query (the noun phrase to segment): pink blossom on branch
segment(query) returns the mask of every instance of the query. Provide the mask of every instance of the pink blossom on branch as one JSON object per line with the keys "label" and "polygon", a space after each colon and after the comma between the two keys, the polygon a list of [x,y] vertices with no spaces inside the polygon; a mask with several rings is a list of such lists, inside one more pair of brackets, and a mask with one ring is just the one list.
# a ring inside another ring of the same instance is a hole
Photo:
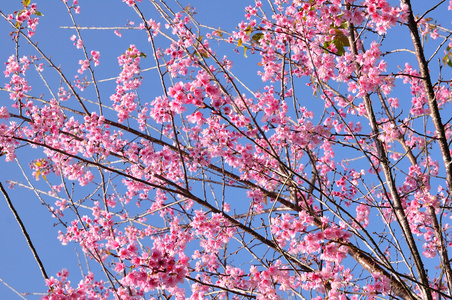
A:
{"label": "pink blossom on branch", "polygon": [[[0,108],[0,153],[7,161],[28,160],[29,185],[38,184],[36,191],[59,225],[58,238],[63,245],[76,245],[96,267],[78,283],[70,282],[68,270],[44,279],[49,291],[42,299],[140,299],[153,297],[183,299],[249,298],[256,299],[302,298],[323,299],[434,299],[451,295],[452,277],[448,247],[452,244],[449,207],[452,178],[450,141],[452,133],[448,112],[452,94],[446,69],[452,66],[449,31],[427,17],[418,20],[409,0],[402,0],[400,4],[384,0],[257,1],[244,7],[242,20],[217,28],[204,23],[200,12],[190,5],[180,6],[176,3],[124,0],[135,18],[124,27],[109,26],[118,36],[136,28],[138,35],[126,34],[133,44],[116,49],[117,62],[108,61],[111,43],[99,44],[74,34],[69,38],[85,56],[75,60],[78,70],[74,82],[69,82],[65,65],[53,60],[51,51],[28,39],[36,29],[38,10],[24,0],[22,10],[4,18],[9,22],[18,22],[14,30],[17,52],[5,62],[3,89],[11,101]],[[413,39],[414,52],[397,40],[387,42],[394,33]],[[116,65],[116,74],[99,79],[97,75],[108,66]],[[441,69],[425,60],[425,54],[433,54]],[[81,11],[77,0],[73,1],[68,13]],[[427,36],[442,40],[439,46],[431,43]],[[29,54],[28,45],[40,54]],[[433,16],[442,4],[428,12]]]}

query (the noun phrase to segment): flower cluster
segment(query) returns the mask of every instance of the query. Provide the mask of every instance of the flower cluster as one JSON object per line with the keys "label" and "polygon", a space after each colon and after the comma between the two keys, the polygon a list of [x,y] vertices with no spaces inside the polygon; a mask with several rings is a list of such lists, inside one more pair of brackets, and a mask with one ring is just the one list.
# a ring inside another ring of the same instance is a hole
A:
{"label": "flower cluster", "polygon": [[80,281],[77,287],[72,287],[71,283],[68,279],[69,273],[66,269],[64,269],[56,274],[58,278],[51,277],[45,280],[46,286],[48,286],[48,290],[47,295],[42,297],[41,300],[51,300],[74,299],[93,299],[105,300],[110,299],[110,290],[105,288],[105,284],[102,280],[98,281],[94,281],[94,274],[90,272],[86,275],[84,279]]}
{"label": "flower cluster", "polygon": [[[446,78],[428,86],[428,76],[407,63],[400,69],[391,67],[392,55],[401,51],[388,49],[384,39],[394,25],[410,22],[412,11],[405,5],[392,5],[386,0],[331,0],[301,1],[275,0],[268,6],[259,1],[245,8],[245,17],[233,32],[205,26],[195,20],[197,12],[190,5],[177,12],[170,4],[153,2],[163,18],[148,19],[142,1],[123,0],[138,15],[138,21],[127,21],[126,29],[139,28],[146,44],[132,44],[117,58],[119,66],[114,92],[110,91],[110,105],[104,102],[104,82],[85,76],[100,64],[100,50],[87,51],[89,42],[74,34],[70,39],[83,52],[74,82],[67,82],[63,68],[55,68],[61,80],[55,85],[34,56],[10,56],[5,64],[6,90],[14,103],[11,108],[0,107],[0,154],[14,161],[17,146],[41,147],[46,157],[36,156],[30,163],[32,177],[51,189],[42,192],[56,200],[47,207],[64,227],[58,234],[62,244],[76,243],[87,257],[99,263],[109,282],[96,281],[90,272],[75,288],[68,280],[67,270],[46,280],[48,294],[42,299],[107,299],[135,300],[156,295],[179,299],[236,298],[276,299],[294,295],[316,299],[351,299],[384,297],[405,299],[413,288],[444,281],[443,275],[423,283],[413,275],[387,276],[391,264],[398,273],[410,268],[413,260],[446,259],[447,246],[452,245],[451,227],[437,218],[449,217],[451,177],[448,159],[452,128],[448,119],[442,125],[438,116],[448,112],[452,91]],[[31,17],[39,15],[34,4],[8,18],[33,36],[37,22]],[[238,78],[229,56],[222,55],[229,48],[243,54],[234,66],[239,70],[255,65],[261,85],[249,78]],[[33,63],[52,95],[31,95],[28,70]],[[439,37],[428,19],[421,19],[413,28]],[[408,94],[396,98],[393,91],[399,77],[407,86]],[[143,84],[154,71],[163,92]],[[401,253],[419,243],[423,257],[415,257],[416,251]],[[401,231],[410,243],[391,241]],[[147,54],[137,49],[151,49],[154,59],[144,60]],[[79,12],[78,0],[74,0],[68,11]],[[42,56],[50,67],[58,65],[49,56]],[[80,192],[70,192],[74,181],[80,185]],[[445,179],[447,188],[434,188]],[[435,157],[445,158],[445,169]],[[444,262],[437,274],[446,271]],[[446,55],[442,63],[450,65]],[[190,284],[190,294],[183,289]]]}
{"label": "flower cluster", "polygon": [[30,63],[30,59],[28,57],[24,56],[20,59],[13,55],[11,55],[6,63],[5,62],[6,67],[4,73],[6,77],[11,77],[9,84],[5,84],[5,89],[10,92],[10,99],[15,100],[20,100],[24,99],[27,93],[31,90],[31,86],[28,85],[28,81],[24,77],[26,72],[29,68]]}
{"label": "flower cluster", "polygon": [[142,54],[133,44],[126,51],[125,53],[118,57],[118,63],[123,68],[116,82],[117,84],[115,94],[111,95],[110,99],[114,102],[113,106],[118,114],[118,119],[121,123],[128,119],[130,114],[131,113],[136,110],[137,106],[135,99],[135,94],[133,91],[141,85],[140,70],[139,66]]}
{"label": "flower cluster", "polygon": [[30,38],[34,35],[36,31],[36,27],[39,23],[39,19],[38,17],[42,15],[37,9],[36,3],[25,6],[23,10],[16,12],[16,16],[8,15],[8,19],[12,22],[16,21],[15,22],[16,28],[27,29],[27,34]]}

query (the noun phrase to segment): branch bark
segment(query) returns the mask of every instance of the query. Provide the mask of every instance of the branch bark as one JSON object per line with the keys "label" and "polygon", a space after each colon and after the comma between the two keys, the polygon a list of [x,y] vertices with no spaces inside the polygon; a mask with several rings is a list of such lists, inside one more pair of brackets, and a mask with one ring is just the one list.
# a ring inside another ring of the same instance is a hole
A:
{"label": "branch bark", "polygon": [[[449,194],[452,189],[452,161],[449,147],[446,136],[445,130],[440,113],[429,71],[427,62],[424,53],[416,21],[415,22],[410,0],[402,0],[402,3],[408,6],[408,18],[407,25],[410,31],[412,40],[414,47],[425,92],[427,97],[430,110],[430,114],[436,131],[436,135],[440,148],[446,172],[446,178]],[[439,250],[443,266],[446,276],[449,292],[452,291],[452,271],[449,260],[447,250],[447,246],[442,233],[442,230],[438,221],[434,208],[431,205],[428,209],[429,214],[432,219],[432,223],[436,237],[440,244],[440,249]]]}
{"label": "branch bark", "polygon": [[18,213],[13,205],[11,200],[7,192],[3,186],[1,182],[0,183],[0,189],[2,193],[5,198],[8,205],[20,227],[29,247],[38,265],[42,275],[44,279],[48,279],[48,276],[46,272],[43,264],[36,250],[26,229]]}
{"label": "branch bark", "polygon": [[[395,213],[397,220],[410,249],[420,280],[421,286],[419,287],[423,294],[425,299],[432,300],[432,296],[428,289],[429,284],[423,263],[409,225],[407,217],[404,211],[400,197],[398,193],[394,178],[390,166],[383,143],[379,139],[379,130],[378,125],[372,105],[372,103],[369,93],[363,96],[367,116],[378,155],[379,160],[386,182],[389,193],[393,203],[390,204]],[[358,54],[358,50],[356,44],[354,25],[348,22],[348,28],[349,32],[348,36],[350,47],[352,52],[356,57]],[[404,299],[411,299],[415,296],[410,294],[405,289],[405,293],[401,293],[399,289],[394,289],[395,294]],[[359,78],[359,65],[357,65],[357,75]],[[408,294],[410,297],[406,298]]]}

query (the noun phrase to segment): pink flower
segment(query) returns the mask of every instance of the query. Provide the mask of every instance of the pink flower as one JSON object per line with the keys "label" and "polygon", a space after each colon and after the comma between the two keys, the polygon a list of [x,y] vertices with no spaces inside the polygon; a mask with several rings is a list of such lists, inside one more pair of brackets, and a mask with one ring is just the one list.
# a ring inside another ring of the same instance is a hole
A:
{"label": "pink flower", "polygon": [[365,229],[369,223],[369,219],[370,209],[368,205],[361,204],[360,203],[356,209],[357,213],[356,220],[361,223],[361,224]]}
{"label": "pink flower", "polygon": [[1,108],[0,106],[0,119],[3,119],[8,120],[10,116],[8,111],[6,107],[2,106]]}

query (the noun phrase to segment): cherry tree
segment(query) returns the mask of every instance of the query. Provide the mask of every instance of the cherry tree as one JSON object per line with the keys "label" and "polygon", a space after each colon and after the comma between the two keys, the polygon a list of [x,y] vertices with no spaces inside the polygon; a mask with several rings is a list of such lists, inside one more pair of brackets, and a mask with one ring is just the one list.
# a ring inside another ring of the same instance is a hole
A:
{"label": "cherry tree", "polygon": [[[245,1],[241,21],[220,27],[204,23],[202,14],[186,1],[122,0],[123,10],[133,13],[134,19],[114,20],[116,27],[91,26],[82,17],[84,8],[76,1],[54,1],[72,24],[63,24],[68,36],[62,43],[73,45],[78,55],[59,62],[51,56],[56,49],[44,49],[36,37],[46,13],[36,4],[23,0],[18,11],[0,11],[3,22],[10,24],[11,34],[2,38],[3,43],[12,43],[16,49],[5,63],[0,114],[0,147],[4,166],[23,163],[25,176],[0,185],[3,195],[21,225],[48,289],[43,299],[315,299],[452,299],[452,269],[450,265],[452,164],[451,153],[451,100],[452,32],[440,19],[450,20],[452,1],[424,2],[428,6],[417,12],[410,0],[301,0]],[[7,186],[32,190],[55,220],[61,245],[76,244],[92,266],[88,272],[82,265],[83,279],[65,269],[49,275],[8,194]],[[102,61],[107,39],[134,39],[130,45],[117,50],[117,61]],[[104,41],[95,48],[83,37],[89,33]]]}

